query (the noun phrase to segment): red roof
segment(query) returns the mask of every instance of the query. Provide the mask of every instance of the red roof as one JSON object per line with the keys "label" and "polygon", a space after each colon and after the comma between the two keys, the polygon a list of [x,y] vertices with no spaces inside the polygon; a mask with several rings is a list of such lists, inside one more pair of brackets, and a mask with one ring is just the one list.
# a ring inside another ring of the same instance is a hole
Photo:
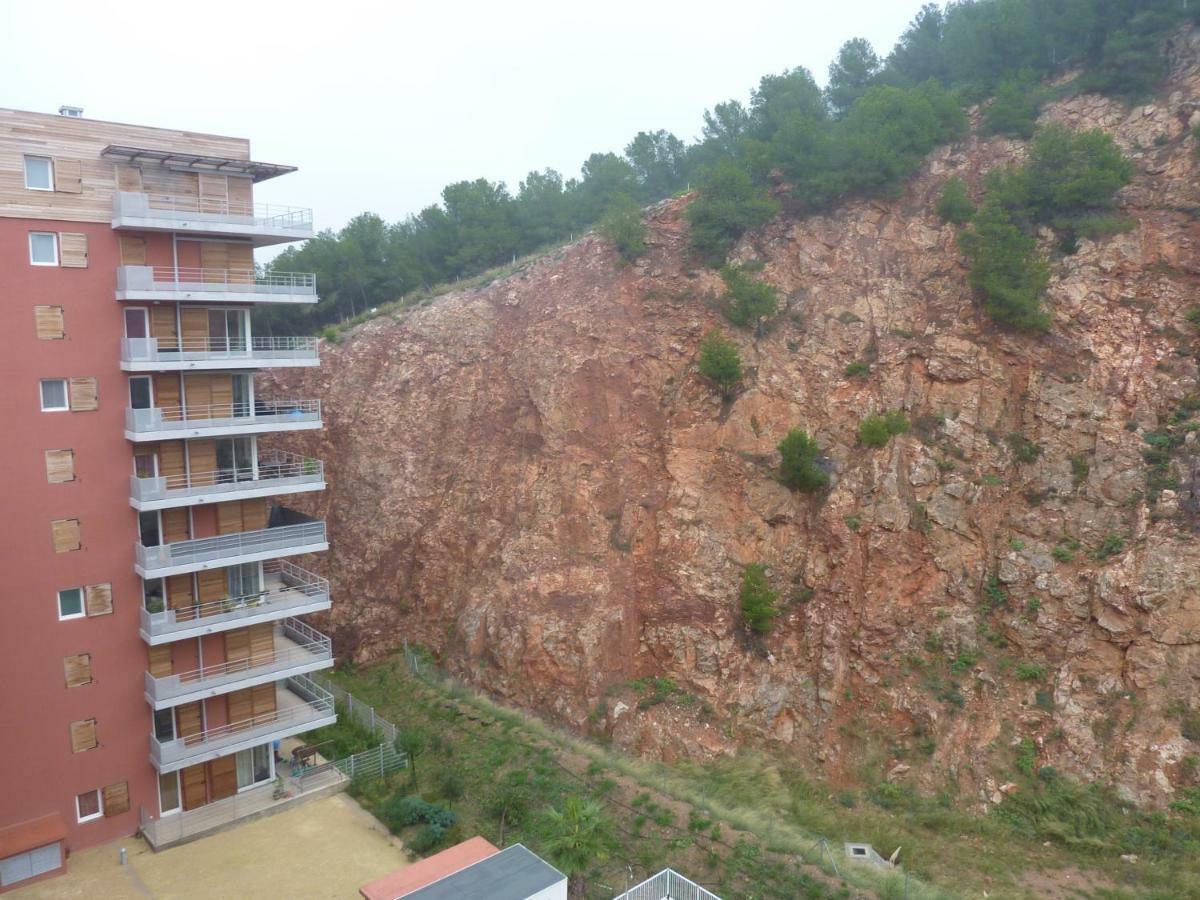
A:
{"label": "red roof", "polygon": [[360,894],[367,900],[396,900],[470,866],[499,852],[498,848],[482,837],[476,836],[361,887]]}
{"label": "red roof", "polygon": [[4,858],[65,839],[67,830],[61,816],[55,812],[45,816],[0,829],[0,859]]}

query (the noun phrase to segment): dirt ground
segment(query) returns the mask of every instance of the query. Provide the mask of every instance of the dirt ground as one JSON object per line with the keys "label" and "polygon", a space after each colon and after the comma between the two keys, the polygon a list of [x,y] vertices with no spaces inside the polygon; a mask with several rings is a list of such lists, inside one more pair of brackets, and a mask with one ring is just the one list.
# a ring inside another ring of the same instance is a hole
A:
{"label": "dirt ground", "polygon": [[[406,866],[410,857],[379,823],[345,794],[337,794],[155,854],[141,838],[132,837],[71,855],[68,875],[12,891],[5,900],[97,898],[108,900],[184,900],[219,897],[355,898],[360,885]],[[119,850],[122,846],[128,850],[128,866],[119,865]]]}

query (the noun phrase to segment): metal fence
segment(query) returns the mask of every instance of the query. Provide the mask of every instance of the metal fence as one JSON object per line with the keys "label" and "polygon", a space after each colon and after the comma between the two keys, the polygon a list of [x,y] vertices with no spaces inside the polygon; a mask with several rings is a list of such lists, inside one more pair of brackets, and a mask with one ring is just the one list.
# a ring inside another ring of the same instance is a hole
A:
{"label": "metal fence", "polygon": [[350,718],[377,734],[389,745],[394,745],[397,734],[396,726],[378,714],[373,707],[356,698],[352,694],[325,678],[311,675],[309,676],[325,690],[332,694],[338,707]]}
{"label": "metal fence", "polygon": [[692,881],[668,868],[614,898],[614,900],[721,900],[721,898]]}

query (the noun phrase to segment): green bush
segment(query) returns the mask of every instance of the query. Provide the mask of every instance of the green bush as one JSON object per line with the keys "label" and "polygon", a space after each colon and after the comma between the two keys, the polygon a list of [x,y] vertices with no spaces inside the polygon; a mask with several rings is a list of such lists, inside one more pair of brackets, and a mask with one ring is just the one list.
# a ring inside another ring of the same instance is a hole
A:
{"label": "green bush", "polygon": [[1124,538],[1118,534],[1109,534],[1104,539],[1099,547],[1097,547],[1093,554],[1094,558],[1098,560],[1103,560],[1118,554],[1123,551],[1125,544]]}
{"label": "green bush", "polygon": [[739,599],[743,621],[750,630],[758,634],[767,634],[773,629],[774,621],[778,614],[777,604],[778,596],[777,592],[771,589],[766,578],[766,567],[761,564],[747,564],[744,569]]}
{"label": "green bush", "polygon": [[627,264],[632,262],[645,252],[648,229],[643,221],[639,204],[630,196],[622,194],[613,198],[597,227],[597,231],[614,245],[622,261]]}
{"label": "green bush", "polygon": [[966,185],[960,178],[954,177],[947,181],[936,207],[936,214],[944,222],[956,225],[964,225],[974,216],[976,209],[967,192]]}
{"label": "green bush", "polygon": [[700,345],[699,370],[702,375],[719,388],[724,396],[730,396],[732,389],[743,377],[743,372],[740,355],[736,346],[718,331],[714,329],[703,338]]}
{"label": "green bush", "polygon": [[756,186],[743,168],[730,158],[723,158],[701,173],[698,184],[699,196],[689,206],[685,214],[691,228],[690,241],[708,265],[717,266],[722,264],[734,242],[744,233],[759,227],[775,216],[780,207],[762,189]]}
{"label": "green bush", "polygon": [[1021,330],[1046,331],[1052,319],[1042,307],[1041,298],[1049,279],[1049,267],[1037,249],[1035,236],[1022,230],[1009,211],[997,203],[987,200],[975,216],[970,229],[959,234],[960,245],[972,263],[968,279],[971,286],[983,296],[985,309],[991,318]]}
{"label": "green bush", "polygon": [[1040,102],[1040,92],[1026,81],[1021,79],[1012,79],[999,84],[993,99],[983,112],[981,130],[984,135],[1002,134],[1011,137],[1028,139],[1034,135]]}
{"label": "green bush", "polygon": [[322,338],[329,343],[334,344],[340,343],[341,335],[338,329],[332,326],[328,326],[323,329],[321,333]]}
{"label": "green bush", "polygon": [[1045,667],[1037,664],[1022,662],[1017,665],[1015,669],[1015,674],[1018,680],[1027,681],[1040,681],[1044,679],[1046,672]]}
{"label": "green bush", "polygon": [[872,415],[861,420],[858,431],[858,440],[862,445],[873,448],[880,448],[886,445],[893,436],[909,432],[911,424],[901,411],[890,411],[882,415]]}
{"label": "green bush", "polygon": [[780,480],[790,488],[806,492],[812,492],[820,490],[827,486],[830,480],[829,475],[816,463],[820,457],[820,450],[815,441],[802,429],[792,427],[777,447],[782,457],[779,472]]}
{"label": "green bush", "polygon": [[378,810],[378,816],[393,834],[404,828],[419,823],[435,826],[445,831],[457,823],[457,815],[452,811],[426,801],[422,797],[414,795],[404,795],[398,792],[386,801]]}
{"label": "green bush", "polygon": [[759,319],[773,315],[778,309],[778,300],[776,291],[770,284],[750,276],[745,266],[727,265],[721,268],[720,273],[726,286],[726,294],[723,300],[723,312],[729,321],[738,326],[745,326],[757,323]]}
{"label": "green bush", "polygon": [[844,376],[848,378],[854,378],[867,375],[870,371],[870,365],[864,361],[855,361],[846,366],[844,370]]}

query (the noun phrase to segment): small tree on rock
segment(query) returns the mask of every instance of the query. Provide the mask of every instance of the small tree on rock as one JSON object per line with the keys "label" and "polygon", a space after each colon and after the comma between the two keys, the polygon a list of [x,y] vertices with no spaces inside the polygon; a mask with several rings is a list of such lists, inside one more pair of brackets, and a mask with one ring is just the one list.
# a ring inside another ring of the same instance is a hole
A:
{"label": "small tree on rock", "polygon": [[726,398],[731,397],[732,389],[743,377],[742,363],[737,347],[720,332],[714,329],[703,338],[700,346],[699,369],[701,374],[718,387]]}
{"label": "small tree on rock", "polygon": [[640,206],[632,197],[622,194],[617,196],[611,201],[597,227],[598,232],[605,238],[613,243],[624,263],[631,263],[645,252],[648,229],[642,219]]}
{"label": "small tree on rock", "polygon": [[414,789],[417,784],[416,758],[425,750],[426,742],[424,731],[414,726],[398,730],[395,740],[395,748],[406,755],[410,776],[410,784]]}
{"label": "small tree on rock", "polygon": [[743,620],[748,628],[753,632],[760,635],[769,633],[773,628],[773,623],[778,614],[777,604],[778,596],[777,592],[771,589],[766,578],[766,566],[755,563],[746,565],[744,570],[740,593],[740,606]]}
{"label": "small tree on rock", "polygon": [[728,291],[724,298],[724,312],[729,321],[738,326],[755,325],[761,318],[773,315],[778,309],[778,298],[774,286],[753,277],[741,266],[726,265],[719,271]]}
{"label": "small tree on rock", "polygon": [[937,205],[936,212],[940,219],[944,222],[956,225],[964,225],[974,216],[976,208],[967,193],[966,186],[962,180],[956,177],[947,181]]}
{"label": "small tree on rock", "polygon": [[781,457],[779,474],[781,482],[790,488],[806,492],[814,492],[822,489],[829,484],[829,475],[816,464],[821,452],[818,445],[803,429],[792,428],[778,446]]}

